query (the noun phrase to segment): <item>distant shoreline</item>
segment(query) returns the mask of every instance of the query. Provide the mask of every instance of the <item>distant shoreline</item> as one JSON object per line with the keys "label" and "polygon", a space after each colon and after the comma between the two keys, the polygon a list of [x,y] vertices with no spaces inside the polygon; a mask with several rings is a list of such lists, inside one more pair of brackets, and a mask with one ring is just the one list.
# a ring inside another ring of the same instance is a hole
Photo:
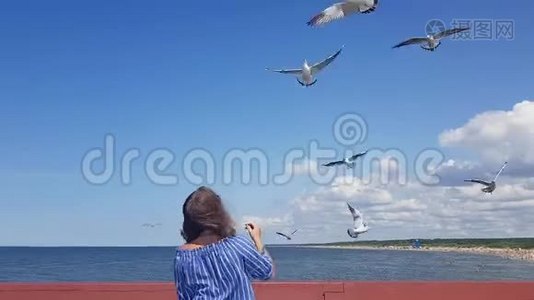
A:
{"label": "distant shoreline", "polygon": [[510,259],[531,261],[534,262],[534,249],[508,248],[469,247],[451,247],[425,246],[417,249],[409,246],[374,246],[352,245],[295,245],[296,247],[330,249],[344,249],[367,250],[380,250],[403,251],[423,251],[446,252],[450,252],[467,253],[487,255],[497,256]]}

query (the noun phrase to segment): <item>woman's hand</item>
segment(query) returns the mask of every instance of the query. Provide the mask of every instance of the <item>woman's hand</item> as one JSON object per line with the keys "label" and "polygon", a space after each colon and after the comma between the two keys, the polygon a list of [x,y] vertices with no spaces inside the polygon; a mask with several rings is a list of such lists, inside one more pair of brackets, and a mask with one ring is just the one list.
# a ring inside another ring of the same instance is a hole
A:
{"label": "woman's hand", "polygon": [[245,228],[249,234],[259,252],[263,253],[264,249],[263,244],[261,238],[261,229],[257,224],[250,222],[252,223],[249,223],[245,224]]}
{"label": "woman's hand", "polygon": [[250,236],[253,240],[261,240],[261,229],[257,224],[250,222],[252,223],[249,223],[245,224],[245,228],[248,232]]}

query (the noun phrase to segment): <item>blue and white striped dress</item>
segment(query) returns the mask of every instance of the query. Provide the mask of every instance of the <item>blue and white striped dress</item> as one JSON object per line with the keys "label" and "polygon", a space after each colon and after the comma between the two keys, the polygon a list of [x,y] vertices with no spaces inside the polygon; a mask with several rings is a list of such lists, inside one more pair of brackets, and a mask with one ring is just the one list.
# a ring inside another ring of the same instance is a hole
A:
{"label": "blue and white striped dress", "polygon": [[225,238],[216,243],[192,250],[177,249],[174,263],[174,276],[179,300],[200,299],[231,299],[242,300],[255,299],[251,283],[252,279],[267,280],[273,275],[273,265],[272,260],[268,254],[260,254],[247,238],[239,236]]}

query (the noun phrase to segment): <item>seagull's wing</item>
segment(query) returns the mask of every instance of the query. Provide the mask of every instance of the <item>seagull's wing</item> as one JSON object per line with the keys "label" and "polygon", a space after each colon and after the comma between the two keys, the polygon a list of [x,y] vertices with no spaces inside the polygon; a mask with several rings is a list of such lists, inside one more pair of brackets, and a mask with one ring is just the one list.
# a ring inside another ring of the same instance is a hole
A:
{"label": "seagull's wing", "polygon": [[362,12],[360,9],[362,3],[359,2],[366,2],[364,1],[349,1],[343,2],[336,3],[322,11],[322,12],[316,15],[306,23],[311,26],[317,26],[321,25],[346,17],[355,13]]}
{"label": "seagull's wing", "polygon": [[280,232],[277,232],[275,233],[289,240],[291,238],[289,236],[285,234]]}
{"label": "seagull's wing", "polygon": [[496,175],[493,181],[496,181],[498,177],[502,172],[507,165],[509,163],[505,162],[499,171]]}
{"label": "seagull's wing", "polygon": [[293,235],[299,230],[297,229],[295,230],[290,234]]}
{"label": "seagull's wing", "polygon": [[295,75],[300,74],[302,73],[302,69],[272,69],[266,68],[266,70],[279,73],[286,74],[293,74]]}
{"label": "seagull's wing", "polygon": [[419,44],[427,42],[428,40],[427,38],[418,37],[412,38],[411,38],[398,44],[392,47],[394,48],[398,48],[409,45],[415,44]]}
{"label": "seagull's wing", "polygon": [[353,223],[354,228],[358,228],[363,225],[363,220],[361,212],[356,209],[353,207],[348,203],[347,204],[349,209],[353,217],[353,219],[354,225]]}
{"label": "seagull's wing", "polygon": [[328,167],[339,165],[344,164],[344,161],[333,161],[335,162],[330,162],[326,164],[322,165]]}
{"label": "seagull's wing", "polygon": [[359,9],[360,12],[364,14],[366,14],[375,11],[376,7],[377,8],[379,0],[350,0],[348,1],[355,2],[360,2]]}
{"label": "seagull's wing", "polygon": [[477,183],[487,186],[491,185],[491,183],[483,180],[477,179],[468,179],[463,181],[468,182]]}
{"label": "seagull's wing", "polygon": [[343,47],[342,47],[334,54],[330,56],[324,60],[318,63],[314,64],[311,68],[312,75],[317,73],[333,62],[342,51]]}
{"label": "seagull's wing", "polygon": [[360,157],[365,155],[365,153],[366,155],[368,151],[363,151],[365,152],[362,152],[352,156],[351,158],[350,156],[350,160],[354,161],[355,160]]}
{"label": "seagull's wing", "polygon": [[468,27],[464,27],[466,28],[456,28],[448,29],[438,33],[433,37],[437,39],[442,39],[449,36],[465,31],[471,29]]}

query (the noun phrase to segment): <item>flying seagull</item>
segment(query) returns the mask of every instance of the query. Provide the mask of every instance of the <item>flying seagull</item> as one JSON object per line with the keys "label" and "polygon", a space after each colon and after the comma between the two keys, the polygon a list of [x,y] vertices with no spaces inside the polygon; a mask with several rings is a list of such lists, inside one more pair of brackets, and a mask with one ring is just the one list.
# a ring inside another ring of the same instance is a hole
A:
{"label": "flying seagull", "polygon": [[143,226],[141,227],[153,228],[157,226],[163,225],[160,223],[145,223],[141,225]]}
{"label": "flying seagull", "polygon": [[441,44],[441,39],[448,37],[453,35],[471,29],[466,27],[464,28],[456,28],[448,29],[438,33],[434,34],[430,34],[425,37],[417,37],[409,39],[398,44],[392,47],[394,48],[398,48],[409,45],[418,44],[422,44],[421,47],[423,50],[433,51],[438,48]]}
{"label": "flying seagull", "polygon": [[367,14],[373,12],[376,8],[378,4],[378,0],[346,0],[346,1],[333,4],[333,5],[327,8],[320,13],[316,15],[309,21],[306,23],[310,26],[317,26],[325,24],[348,16],[357,13]]}
{"label": "flying seagull", "polygon": [[354,208],[348,203],[347,204],[349,209],[352,215],[354,224],[352,228],[347,229],[347,232],[349,236],[353,238],[357,238],[360,234],[366,233],[369,229],[368,224],[363,220],[363,216],[361,212]]}
{"label": "flying seagull", "polygon": [[297,229],[295,230],[289,234],[287,234],[280,232],[276,232],[276,234],[277,234],[287,239],[287,240],[291,240],[293,235],[299,230]]}
{"label": "flying seagull", "polygon": [[496,188],[496,181],[498,177],[502,172],[507,165],[508,164],[506,161],[496,175],[494,179],[490,182],[478,179],[468,179],[463,181],[467,182],[478,183],[484,185],[485,187],[481,189],[484,193],[488,193],[492,194],[493,192]]}
{"label": "flying seagull", "polygon": [[297,81],[303,86],[307,87],[311,86],[317,82],[317,79],[314,80],[313,76],[317,74],[327,66],[334,61],[341,52],[343,48],[342,46],[336,53],[330,56],[324,60],[311,66],[310,67],[305,59],[302,69],[284,69],[274,70],[267,68],[266,70],[284,74],[290,74],[298,76]]}
{"label": "flying seagull", "polygon": [[323,164],[323,166],[330,167],[340,165],[344,165],[348,167],[349,168],[353,168],[355,164],[355,161],[360,157],[361,157],[367,153],[369,151],[365,151],[363,152],[362,152],[347,158],[342,159],[344,160],[330,162],[325,164]]}

